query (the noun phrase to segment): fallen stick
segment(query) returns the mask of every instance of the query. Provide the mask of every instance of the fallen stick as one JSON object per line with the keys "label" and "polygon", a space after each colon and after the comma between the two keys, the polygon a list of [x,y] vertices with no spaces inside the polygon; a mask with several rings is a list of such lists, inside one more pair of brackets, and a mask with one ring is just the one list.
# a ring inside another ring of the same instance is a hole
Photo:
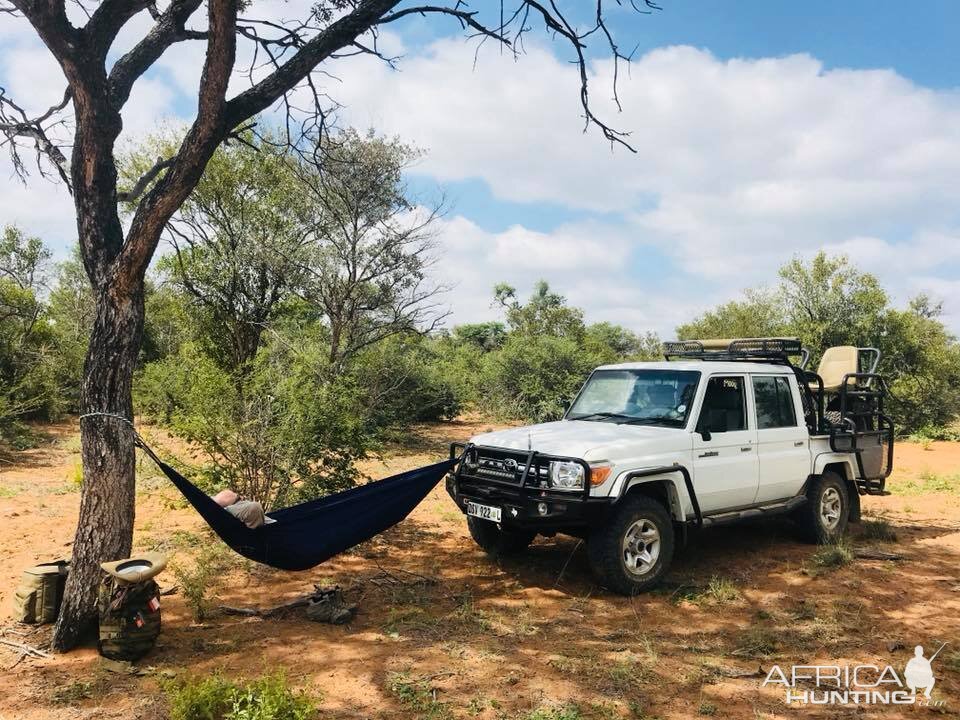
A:
{"label": "fallen stick", "polygon": [[886,560],[902,560],[905,556],[901,554],[872,549],[861,549],[855,551],[855,557],[859,559]]}
{"label": "fallen stick", "polygon": [[229,615],[250,616],[259,616],[260,613],[259,609],[238,607],[223,605],[219,605],[218,609],[225,614]]}
{"label": "fallen stick", "polygon": [[736,679],[744,678],[765,677],[767,674],[759,664],[757,670],[753,671],[749,670],[742,670],[731,668],[716,666],[713,669],[720,675],[727,678]]}
{"label": "fallen stick", "polygon": [[273,607],[263,609],[257,608],[247,608],[222,605],[217,607],[226,614],[232,615],[269,617],[294,609],[307,606],[313,601],[319,600],[326,594],[333,592],[333,589],[322,589],[315,586],[315,591],[311,593]]}
{"label": "fallen stick", "polygon": [[50,654],[32,646],[8,640],[4,638],[0,638],[0,644],[4,645],[35,657],[42,658],[49,658]]}

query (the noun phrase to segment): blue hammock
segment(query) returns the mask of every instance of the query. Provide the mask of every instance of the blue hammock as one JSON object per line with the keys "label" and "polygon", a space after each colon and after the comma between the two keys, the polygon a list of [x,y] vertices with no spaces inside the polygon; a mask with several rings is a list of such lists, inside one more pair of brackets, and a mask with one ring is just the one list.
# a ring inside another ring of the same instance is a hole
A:
{"label": "blue hammock", "polygon": [[249,559],[278,569],[297,571],[311,568],[401,522],[457,463],[458,459],[452,459],[390,477],[295,506],[269,513],[276,522],[252,529],[215,502],[212,498],[160,459],[137,437],[137,443],[154,461],[219,537],[236,552]]}

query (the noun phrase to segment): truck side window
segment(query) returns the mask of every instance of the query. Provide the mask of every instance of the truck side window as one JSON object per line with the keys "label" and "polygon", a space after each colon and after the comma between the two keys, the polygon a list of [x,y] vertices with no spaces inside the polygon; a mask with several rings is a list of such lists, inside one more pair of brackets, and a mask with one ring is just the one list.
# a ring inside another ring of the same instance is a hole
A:
{"label": "truck side window", "polygon": [[753,377],[753,381],[758,429],[765,429],[797,426],[793,397],[788,379],[784,377],[767,376]]}
{"label": "truck side window", "polygon": [[744,379],[741,377],[714,377],[709,379],[697,428],[699,432],[705,430],[712,433],[747,430]]}

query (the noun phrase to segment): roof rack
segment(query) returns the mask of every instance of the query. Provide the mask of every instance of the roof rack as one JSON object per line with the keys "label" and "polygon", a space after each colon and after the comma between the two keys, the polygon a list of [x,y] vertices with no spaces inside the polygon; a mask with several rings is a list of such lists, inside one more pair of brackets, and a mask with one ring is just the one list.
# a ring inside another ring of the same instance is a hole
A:
{"label": "roof rack", "polygon": [[761,361],[785,363],[790,364],[789,360],[790,356],[804,356],[806,352],[798,338],[744,338],[742,339],[723,339],[668,341],[663,344],[664,357],[668,360],[677,358],[688,359],[726,361]]}

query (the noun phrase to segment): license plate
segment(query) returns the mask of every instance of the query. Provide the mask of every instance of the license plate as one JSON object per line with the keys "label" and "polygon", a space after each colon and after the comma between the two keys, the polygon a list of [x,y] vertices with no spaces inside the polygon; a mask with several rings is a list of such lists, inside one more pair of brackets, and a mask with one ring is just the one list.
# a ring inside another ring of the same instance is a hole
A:
{"label": "license plate", "polygon": [[484,505],[468,501],[466,511],[468,515],[496,522],[501,522],[501,508]]}

